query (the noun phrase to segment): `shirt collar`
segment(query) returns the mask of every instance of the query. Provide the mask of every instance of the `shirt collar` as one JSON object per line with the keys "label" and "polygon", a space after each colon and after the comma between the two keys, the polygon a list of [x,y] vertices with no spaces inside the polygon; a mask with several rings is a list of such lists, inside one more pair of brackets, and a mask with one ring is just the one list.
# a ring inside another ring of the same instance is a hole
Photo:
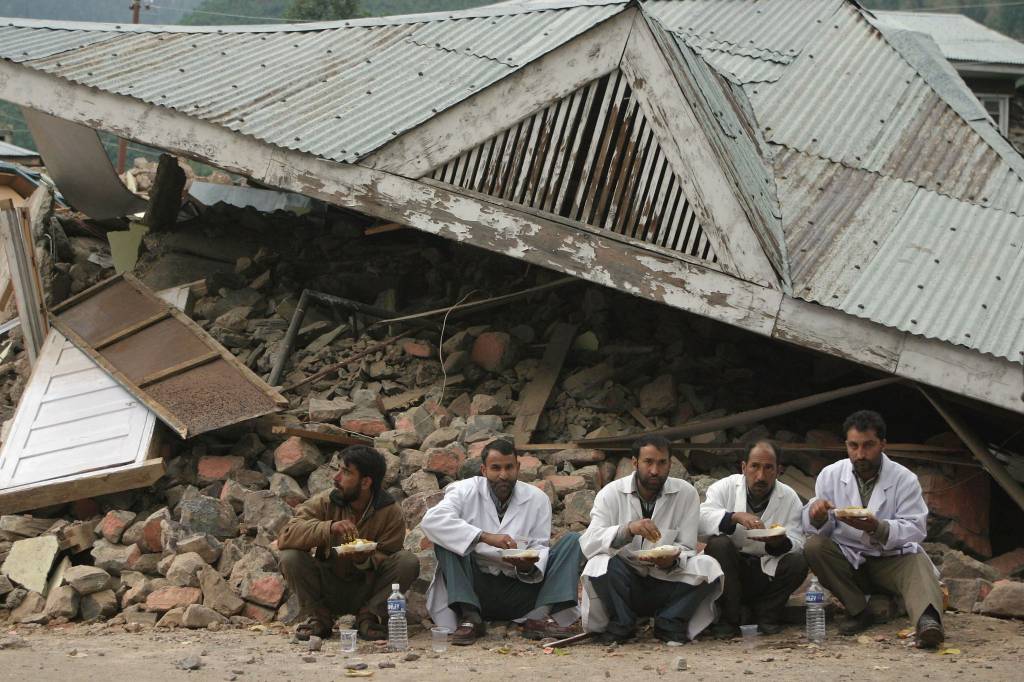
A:
{"label": "shirt collar", "polygon": [[499,512],[503,512],[508,509],[515,495],[516,485],[513,485],[512,491],[504,504],[496,494],[489,480],[487,483],[487,487],[489,495],[496,508]]}

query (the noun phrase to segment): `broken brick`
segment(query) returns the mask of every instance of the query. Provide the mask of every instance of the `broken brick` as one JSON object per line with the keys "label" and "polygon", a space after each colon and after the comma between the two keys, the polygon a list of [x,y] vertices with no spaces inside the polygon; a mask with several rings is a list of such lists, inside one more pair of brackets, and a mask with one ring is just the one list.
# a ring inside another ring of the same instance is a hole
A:
{"label": "broken brick", "polygon": [[296,436],[289,438],[274,450],[274,463],[276,471],[295,477],[300,477],[310,473],[323,463],[323,458],[318,448],[315,444]]}
{"label": "broken brick", "polygon": [[199,458],[197,466],[197,479],[201,487],[214,482],[226,480],[232,473],[245,468],[245,458],[237,456],[204,456]]}

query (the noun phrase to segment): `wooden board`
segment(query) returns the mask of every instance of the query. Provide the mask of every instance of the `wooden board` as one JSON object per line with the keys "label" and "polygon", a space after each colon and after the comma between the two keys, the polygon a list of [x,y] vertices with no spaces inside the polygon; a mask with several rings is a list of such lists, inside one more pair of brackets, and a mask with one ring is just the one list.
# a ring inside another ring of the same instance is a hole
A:
{"label": "wooden board", "polygon": [[147,461],[140,465],[126,466],[79,478],[65,479],[47,484],[39,484],[0,491],[0,514],[9,514],[73,501],[86,498],[149,486],[156,482],[165,472],[165,462],[158,458]]}
{"label": "wooden board", "polygon": [[554,330],[543,357],[533,378],[522,391],[515,421],[511,431],[517,446],[526,445],[530,440],[559,375],[566,356],[575,338],[576,325],[559,323]]}
{"label": "wooden board", "polygon": [[51,310],[54,325],[133,395],[183,438],[196,435],[270,413],[289,403],[181,311],[162,300],[128,273],[104,281]]}

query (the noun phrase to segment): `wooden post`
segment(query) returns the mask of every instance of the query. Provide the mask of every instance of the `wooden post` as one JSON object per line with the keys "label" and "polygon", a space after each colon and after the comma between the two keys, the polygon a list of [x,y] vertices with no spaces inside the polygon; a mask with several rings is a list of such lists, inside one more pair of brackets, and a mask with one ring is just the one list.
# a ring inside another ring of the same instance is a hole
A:
{"label": "wooden post", "polygon": [[521,447],[529,443],[537,424],[559,375],[566,356],[575,338],[576,325],[561,323],[556,326],[534,378],[523,390],[512,432],[516,446]]}
{"label": "wooden post", "polygon": [[9,200],[0,202],[0,238],[3,242],[18,309],[21,326],[30,363],[34,365],[46,336],[48,329],[43,303],[42,287],[36,263],[33,243],[29,235],[29,225],[27,216],[23,210],[16,209]]}
{"label": "wooden post", "polygon": [[160,158],[152,189],[150,193],[150,202],[142,222],[153,231],[171,228],[175,225],[182,201],[182,194],[186,181],[186,176],[175,157],[164,153]]}

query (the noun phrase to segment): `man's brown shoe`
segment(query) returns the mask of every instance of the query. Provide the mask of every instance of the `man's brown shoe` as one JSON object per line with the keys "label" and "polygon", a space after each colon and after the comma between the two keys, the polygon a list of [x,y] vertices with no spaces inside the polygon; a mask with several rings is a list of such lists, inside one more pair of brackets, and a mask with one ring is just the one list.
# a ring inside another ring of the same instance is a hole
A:
{"label": "man's brown shoe", "polygon": [[522,636],[529,639],[540,640],[547,638],[562,639],[578,634],[580,630],[574,626],[564,627],[559,625],[551,618],[544,619],[529,619],[524,622],[522,626]]}
{"label": "man's brown shoe", "polygon": [[838,626],[839,632],[843,635],[849,636],[857,634],[871,627],[874,623],[873,615],[869,607],[866,606],[860,613],[853,615],[847,615]]}

